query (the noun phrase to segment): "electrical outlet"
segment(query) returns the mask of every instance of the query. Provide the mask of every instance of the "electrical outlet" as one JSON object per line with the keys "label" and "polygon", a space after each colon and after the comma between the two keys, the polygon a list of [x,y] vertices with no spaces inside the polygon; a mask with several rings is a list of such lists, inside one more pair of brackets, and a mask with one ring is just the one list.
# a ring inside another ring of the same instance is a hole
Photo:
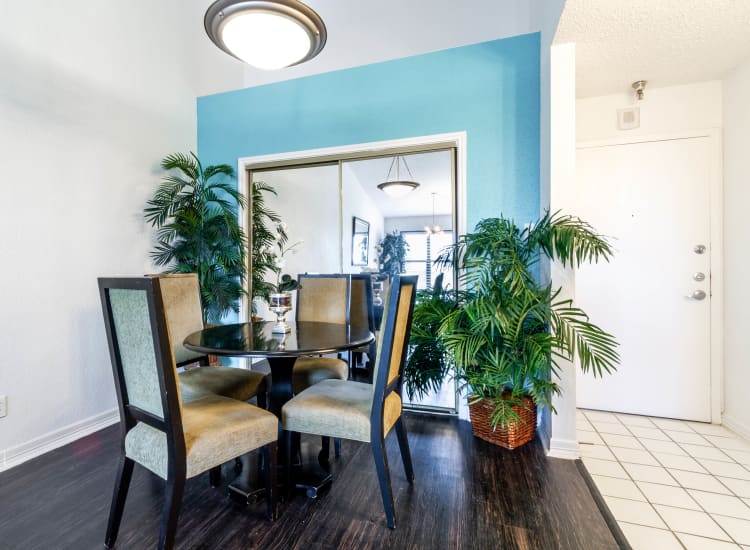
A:
{"label": "electrical outlet", "polygon": [[7,414],[7,396],[5,395],[0,395],[0,418],[5,417]]}

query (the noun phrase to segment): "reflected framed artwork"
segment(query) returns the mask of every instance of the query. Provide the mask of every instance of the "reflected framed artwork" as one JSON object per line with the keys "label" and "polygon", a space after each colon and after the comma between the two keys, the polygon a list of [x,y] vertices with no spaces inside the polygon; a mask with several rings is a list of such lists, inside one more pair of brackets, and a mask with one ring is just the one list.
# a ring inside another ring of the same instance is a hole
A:
{"label": "reflected framed artwork", "polygon": [[356,266],[367,266],[369,258],[368,256],[369,244],[369,222],[355,216],[352,225],[352,240],[351,265]]}

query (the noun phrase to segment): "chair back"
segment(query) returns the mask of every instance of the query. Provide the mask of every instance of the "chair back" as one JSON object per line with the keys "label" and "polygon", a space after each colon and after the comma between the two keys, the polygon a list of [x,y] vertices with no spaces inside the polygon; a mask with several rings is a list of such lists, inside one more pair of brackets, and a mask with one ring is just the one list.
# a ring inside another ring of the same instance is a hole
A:
{"label": "chair back", "polygon": [[187,349],[183,344],[184,339],[189,335],[204,328],[198,275],[194,273],[188,274],[164,274],[148,275],[148,277],[159,279],[159,285],[162,302],[172,344],[174,357],[178,367],[188,364],[198,362],[209,363],[206,355]]}
{"label": "chair back", "polygon": [[401,413],[402,379],[412,321],[413,310],[416,296],[417,276],[405,276],[395,275],[392,279],[389,291],[384,306],[385,310],[378,338],[377,357],[373,378],[373,403],[371,415],[371,442],[384,437]]}
{"label": "chair back", "polygon": [[124,435],[139,421],[165,432],[173,444],[178,441],[185,447],[181,424],[181,406],[175,365],[162,303],[159,278],[137,277],[123,278],[102,278],[98,280],[105,325]]}
{"label": "chair back", "polygon": [[376,330],[375,323],[373,302],[372,281],[370,274],[351,274],[351,281],[350,312],[350,323],[353,326],[366,327],[374,334]]}
{"label": "chair back", "polygon": [[310,321],[341,324],[349,323],[350,307],[351,277],[347,274],[301,274],[297,276],[301,287],[297,292],[296,318],[297,322]]}

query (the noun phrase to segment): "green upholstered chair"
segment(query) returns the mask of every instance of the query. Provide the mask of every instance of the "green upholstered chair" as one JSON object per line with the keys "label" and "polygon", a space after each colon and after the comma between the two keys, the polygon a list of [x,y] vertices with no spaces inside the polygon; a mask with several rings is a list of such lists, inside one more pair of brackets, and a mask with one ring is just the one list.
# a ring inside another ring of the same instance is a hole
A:
{"label": "green upholstered chair", "polygon": [[[402,377],[416,292],[417,276],[397,276],[393,279],[378,340],[377,362],[375,368],[373,384],[339,380],[326,380],[312,386],[287,402],[282,409],[282,419],[288,450],[294,433],[305,433],[356,440],[370,443],[375,463],[389,528],[395,528],[395,515],[390,477],[385,446],[385,437],[395,428],[408,483],[413,483],[413,471],[407,437],[402,417]],[[287,453],[287,465],[292,457]]]}
{"label": "green upholstered chair", "polygon": [[179,372],[179,382],[183,400],[187,401],[210,394],[218,395],[244,401],[257,397],[258,406],[266,409],[266,396],[269,385],[266,374],[245,369],[217,366],[208,366],[210,357],[184,348],[183,342],[186,336],[204,328],[202,313],[199,282],[197,274],[160,274],[148,276],[159,279],[161,296],[172,343],[175,360],[178,367],[194,364],[205,365]]}
{"label": "green upholstered chair", "polygon": [[122,437],[121,451],[105,541],[107,547],[112,549],[116,540],[134,467],[136,462],[167,482],[162,516],[159,549],[173,547],[180,508],[186,479],[196,476],[239,456],[261,448],[266,466],[267,515],[270,520],[275,516],[276,449],[278,433],[278,420],[273,414],[247,403],[214,394],[199,396],[183,403],[177,381],[176,367],[160,290],[160,278],[99,278],[99,287],[121,419]]}
{"label": "green upholstered chair", "polygon": [[[297,322],[311,321],[341,324],[347,324],[349,320],[349,313],[351,278],[346,274],[301,274],[297,276],[301,287],[297,292],[296,317]],[[293,370],[293,392],[298,393],[311,386],[327,379],[337,379],[346,380],[350,374],[347,362],[337,358],[321,357],[301,357],[296,360]]]}

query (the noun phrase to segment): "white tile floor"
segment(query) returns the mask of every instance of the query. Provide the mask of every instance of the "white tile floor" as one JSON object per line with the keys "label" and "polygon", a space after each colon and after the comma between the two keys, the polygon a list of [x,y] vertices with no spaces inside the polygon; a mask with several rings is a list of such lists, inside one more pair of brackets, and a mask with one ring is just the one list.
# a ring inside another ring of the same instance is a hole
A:
{"label": "white tile floor", "polygon": [[669,549],[706,550],[740,549],[750,550],[750,443],[721,426],[684,421],[611,413],[580,409],[577,413],[578,437],[583,461],[629,542],[635,550]]}

